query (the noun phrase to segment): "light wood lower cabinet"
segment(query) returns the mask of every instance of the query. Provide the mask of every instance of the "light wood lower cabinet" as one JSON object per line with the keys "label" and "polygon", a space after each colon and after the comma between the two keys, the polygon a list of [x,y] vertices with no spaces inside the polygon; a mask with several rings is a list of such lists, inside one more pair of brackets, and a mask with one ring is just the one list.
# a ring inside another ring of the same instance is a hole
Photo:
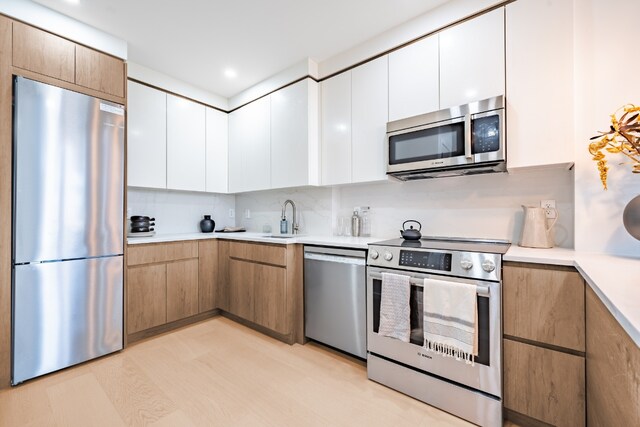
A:
{"label": "light wood lower cabinet", "polygon": [[582,352],[585,350],[585,321],[584,298],[585,286],[584,281],[575,269],[567,267],[554,267],[542,265],[520,264],[509,263],[505,265],[503,272],[503,300],[504,334]]}
{"label": "light wood lower cabinet", "polygon": [[[127,331],[130,342],[168,329],[212,315],[217,307],[218,295],[218,243],[215,239],[203,241],[183,241],[153,244],[129,245],[127,261]],[[168,325],[164,329],[158,327]]]}
{"label": "light wood lower cabinet", "polygon": [[220,266],[219,287],[223,288],[220,307],[232,315],[258,326],[264,331],[271,331],[275,337],[289,343],[302,342],[303,337],[302,290],[302,247],[298,245],[275,245],[239,242],[220,241]]}
{"label": "light wood lower cabinet", "polygon": [[198,312],[202,313],[217,308],[220,299],[218,295],[218,283],[219,265],[218,261],[219,253],[219,246],[217,240],[203,240],[198,243],[199,266],[198,281]]}
{"label": "light wood lower cabinet", "polygon": [[640,349],[624,330],[592,290],[588,287],[586,296],[587,344],[586,366],[587,390],[587,422],[590,427],[627,426],[640,426]]}
{"label": "light wood lower cabinet", "polygon": [[227,262],[229,263],[229,278],[228,287],[229,301],[228,310],[230,313],[249,321],[254,322],[255,300],[254,292],[255,268],[256,264],[246,261],[229,258]]}
{"label": "light wood lower cabinet", "polygon": [[166,323],[167,314],[166,307],[166,264],[155,264],[129,267],[127,271],[127,329],[128,335]]}
{"label": "light wood lower cabinet", "polygon": [[556,426],[584,426],[586,421],[585,402],[585,282],[574,268],[509,262],[503,267],[504,401],[506,417],[523,425],[539,425],[543,423]]}
{"label": "light wood lower cabinet", "polygon": [[510,340],[505,339],[503,347],[504,361],[504,406],[518,413],[555,426],[585,426],[585,359],[582,357]]}
{"label": "light wood lower cabinet", "polygon": [[287,281],[286,283],[287,270],[283,268],[273,266],[256,264],[254,270],[253,278],[254,282],[254,314],[256,323],[281,334],[287,334],[291,331],[292,321],[288,308]]}
{"label": "light wood lower cabinet", "polygon": [[191,259],[189,260],[171,262],[166,264],[166,272],[167,294],[166,302],[167,308],[167,322],[171,322],[198,314],[198,259]]}

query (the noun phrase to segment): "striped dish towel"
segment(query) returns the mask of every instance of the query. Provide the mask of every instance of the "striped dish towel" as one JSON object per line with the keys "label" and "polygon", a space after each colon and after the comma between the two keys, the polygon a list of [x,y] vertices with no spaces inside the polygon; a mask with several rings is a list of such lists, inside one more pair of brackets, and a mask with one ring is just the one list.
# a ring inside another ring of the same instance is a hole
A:
{"label": "striped dish towel", "polygon": [[380,320],[378,334],[381,335],[398,339],[405,342],[410,342],[410,277],[405,275],[401,275],[386,273],[382,273]]}
{"label": "striped dish towel", "polygon": [[477,310],[476,285],[438,280],[426,278],[424,282],[423,304],[425,349],[432,351],[447,357],[453,357],[457,360],[463,360],[468,364],[474,365],[473,356],[478,355]]}

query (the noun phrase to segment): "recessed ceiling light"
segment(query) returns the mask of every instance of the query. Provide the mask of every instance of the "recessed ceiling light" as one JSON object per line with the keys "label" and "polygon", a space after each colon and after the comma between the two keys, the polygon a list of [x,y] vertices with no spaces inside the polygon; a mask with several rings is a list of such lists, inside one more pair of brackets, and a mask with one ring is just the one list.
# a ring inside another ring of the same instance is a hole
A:
{"label": "recessed ceiling light", "polygon": [[67,3],[76,5],[80,4],[80,0],[65,0]]}
{"label": "recessed ceiling light", "polygon": [[225,77],[232,79],[237,77],[237,73],[234,69],[228,68],[229,69],[225,69],[224,72]]}

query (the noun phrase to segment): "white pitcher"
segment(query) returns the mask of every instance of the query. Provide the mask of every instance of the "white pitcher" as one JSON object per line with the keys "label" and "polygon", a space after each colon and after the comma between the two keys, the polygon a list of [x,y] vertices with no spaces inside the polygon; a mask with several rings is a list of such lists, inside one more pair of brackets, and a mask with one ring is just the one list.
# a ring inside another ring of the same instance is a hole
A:
{"label": "white pitcher", "polygon": [[556,212],[556,217],[552,223],[548,226],[547,225],[545,209],[540,207],[522,205],[524,212],[524,222],[521,241],[519,245],[524,247],[541,248],[551,248],[554,246],[552,229],[559,217],[558,213],[554,208],[549,208]]}

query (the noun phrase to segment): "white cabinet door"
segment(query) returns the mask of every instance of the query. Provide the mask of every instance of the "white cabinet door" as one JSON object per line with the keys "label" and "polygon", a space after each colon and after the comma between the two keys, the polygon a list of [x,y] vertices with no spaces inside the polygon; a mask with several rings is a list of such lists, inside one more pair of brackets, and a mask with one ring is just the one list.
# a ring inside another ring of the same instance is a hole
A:
{"label": "white cabinet door", "polygon": [[310,78],[292,85],[271,94],[271,188],[294,187],[308,185],[309,170],[308,155],[308,135],[309,131],[308,110],[308,91]]}
{"label": "white cabinet door", "polygon": [[231,113],[229,119],[229,192],[238,192],[262,190],[271,188],[270,163],[270,95],[254,101]]}
{"label": "white cabinet door", "polygon": [[228,114],[208,107],[206,109],[206,181],[205,188],[207,192],[222,193],[228,193]]}
{"label": "white cabinet door", "polygon": [[573,126],[570,119],[573,109],[573,15],[572,2],[564,0],[519,0],[506,7],[506,61],[507,139],[507,163],[509,170],[550,165],[569,167],[573,161]]}
{"label": "white cabinet door", "polygon": [[401,119],[438,110],[440,105],[439,94],[439,35],[435,34],[389,54],[389,121]]}
{"label": "white cabinet door", "polygon": [[128,82],[127,140],[128,151],[127,164],[127,186],[158,188],[166,188],[167,184],[166,167],[166,122],[167,116],[166,93],[134,82]]}
{"label": "white cabinet door", "polygon": [[[495,10],[442,31],[439,36],[440,48],[440,108],[447,108],[499,95],[503,95],[505,91],[504,26],[504,8],[499,8]],[[536,32],[543,31],[541,26]]]}
{"label": "white cabinet door", "polygon": [[167,188],[176,190],[205,191],[205,106],[173,95],[167,95]]}
{"label": "white cabinet door", "polygon": [[366,182],[386,179],[386,163],[385,148],[386,126],[388,119],[388,55],[377,59],[355,68],[352,71],[352,138],[351,142],[352,166],[352,182]]}
{"label": "white cabinet door", "polygon": [[322,185],[328,185],[351,183],[351,71],[347,71],[324,81],[321,84],[322,150]]}

